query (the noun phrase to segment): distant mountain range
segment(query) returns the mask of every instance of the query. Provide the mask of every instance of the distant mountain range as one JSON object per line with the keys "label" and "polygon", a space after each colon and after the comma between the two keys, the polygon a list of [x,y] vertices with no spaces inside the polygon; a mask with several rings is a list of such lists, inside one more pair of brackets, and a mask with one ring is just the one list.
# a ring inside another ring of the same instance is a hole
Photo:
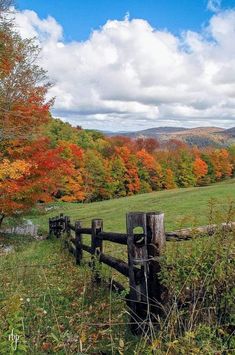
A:
{"label": "distant mountain range", "polygon": [[235,127],[225,130],[225,133],[231,136],[231,137],[235,137]]}
{"label": "distant mountain range", "polygon": [[104,132],[106,135],[111,136],[121,135],[133,138],[145,138],[150,137],[155,138],[161,142],[159,143],[164,143],[172,139],[176,139],[190,145],[195,145],[199,147],[218,146],[218,147],[227,146],[231,144],[235,143],[235,127],[229,129],[225,129],[217,127],[199,127],[190,129],[186,128],[176,127],[156,127],[152,128],[133,132]]}

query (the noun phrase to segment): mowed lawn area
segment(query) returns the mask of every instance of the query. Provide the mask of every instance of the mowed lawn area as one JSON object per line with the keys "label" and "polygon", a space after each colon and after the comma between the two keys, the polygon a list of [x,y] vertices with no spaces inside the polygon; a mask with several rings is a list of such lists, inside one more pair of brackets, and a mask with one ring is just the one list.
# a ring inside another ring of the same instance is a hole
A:
{"label": "mowed lawn area", "polygon": [[82,220],[85,226],[89,226],[92,218],[102,218],[104,221],[104,230],[121,232],[125,232],[125,215],[127,212],[138,211],[150,212],[151,211],[161,211],[165,213],[165,220],[166,230],[171,230],[183,227],[202,225],[207,224],[209,220],[209,206],[212,200],[216,200],[217,207],[222,213],[226,211],[231,200],[235,198],[235,178],[230,180],[204,187],[178,189],[156,192],[109,200],[84,204],[78,203],[57,203],[52,205],[54,209],[40,215],[36,212],[28,216],[34,223],[38,224],[43,232],[48,231],[48,218],[63,213],[71,217],[72,221],[77,220]]}

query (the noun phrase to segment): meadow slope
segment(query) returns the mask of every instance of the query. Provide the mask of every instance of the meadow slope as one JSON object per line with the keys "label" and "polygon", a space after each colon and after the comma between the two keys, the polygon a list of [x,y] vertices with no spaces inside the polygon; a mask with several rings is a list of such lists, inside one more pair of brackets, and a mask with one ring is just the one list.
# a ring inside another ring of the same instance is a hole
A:
{"label": "meadow slope", "polygon": [[38,210],[28,216],[34,223],[38,224],[43,232],[48,231],[48,218],[63,213],[71,217],[72,220],[82,220],[85,226],[89,226],[91,218],[102,218],[104,221],[104,229],[107,231],[125,231],[125,213],[132,211],[163,211],[165,214],[165,222],[167,231],[182,227],[208,224],[208,216],[209,212],[208,205],[211,199],[216,199],[222,212],[227,209],[228,201],[235,198],[235,179],[230,179],[221,183],[214,184],[206,187],[199,187],[161,191],[121,198],[86,204],[70,203],[59,203],[53,204],[54,209],[48,212],[38,215]]}

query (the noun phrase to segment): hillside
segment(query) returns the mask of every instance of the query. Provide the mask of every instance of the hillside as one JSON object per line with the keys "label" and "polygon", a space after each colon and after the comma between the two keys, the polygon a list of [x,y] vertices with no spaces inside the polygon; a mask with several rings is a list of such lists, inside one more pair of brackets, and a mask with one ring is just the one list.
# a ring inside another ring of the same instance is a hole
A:
{"label": "hillside", "polygon": [[213,198],[221,202],[221,210],[223,204],[226,204],[228,199],[235,197],[235,179],[230,179],[221,183],[214,184],[210,186],[168,190],[149,193],[92,203],[85,204],[69,203],[57,203],[53,205],[55,207],[49,212],[45,212],[38,216],[30,215],[27,218],[40,225],[42,231],[46,232],[48,228],[48,218],[62,213],[71,216],[73,220],[81,219],[86,226],[88,226],[92,218],[104,218],[104,229],[108,231],[125,231],[125,213],[132,211],[149,211],[160,210],[165,213],[166,228],[169,230],[192,225],[192,221],[195,225],[207,224],[208,220],[207,213],[209,200]]}
{"label": "hillside", "polygon": [[235,127],[228,129],[223,132],[223,134],[225,134],[235,138]]}
{"label": "hillside", "polygon": [[[142,137],[143,138],[151,137],[156,139],[163,143],[172,139],[176,139],[192,146],[196,145],[199,147],[215,146],[217,147],[226,146],[235,142],[235,128],[225,129],[217,127],[198,127],[190,129],[177,127],[157,127],[139,131],[119,133],[118,134],[134,138]],[[115,135],[114,133],[107,135]]]}
{"label": "hillside", "polygon": [[157,135],[173,134],[179,132],[183,132],[188,130],[187,128],[177,127],[154,127],[156,128],[152,128],[144,130],[133,132],[126,132],[124,135],[131,137],[135,137],[135,138],[140,136],[149,137],[153,137]]}

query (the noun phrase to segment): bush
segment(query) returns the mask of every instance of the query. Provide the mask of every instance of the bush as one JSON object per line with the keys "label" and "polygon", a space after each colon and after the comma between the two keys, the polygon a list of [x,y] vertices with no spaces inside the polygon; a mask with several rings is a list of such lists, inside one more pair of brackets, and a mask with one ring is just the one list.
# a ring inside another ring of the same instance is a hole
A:
{"label": "bush", "polygon": [[[161,276],[161,280],[168,290],[167,301],[164,306],[164,312],[165,316],[161,321],[161,334],[162,342],[161,349],[165,348],[174,354],[182,354],[201,353],[202,350],[209,354],[218,351],[228,351],[234,348],[235,342],[234,336],[235,314],[235,307],[234,303],[235,295],[235,261],[234,257],[235,253],[235,230],[228,232],[219,227],[213,236],[196,237],[191,241],[169,243],[165,254],[161,259],[162,267]],[[210,202],[210,223],[213,223],[213,215],[219,222],[219,214],[216,210],[214,201]],[[224,220],[233,217],[234,211],[232,203],[227,212],[227,217],[223,216]]]}

